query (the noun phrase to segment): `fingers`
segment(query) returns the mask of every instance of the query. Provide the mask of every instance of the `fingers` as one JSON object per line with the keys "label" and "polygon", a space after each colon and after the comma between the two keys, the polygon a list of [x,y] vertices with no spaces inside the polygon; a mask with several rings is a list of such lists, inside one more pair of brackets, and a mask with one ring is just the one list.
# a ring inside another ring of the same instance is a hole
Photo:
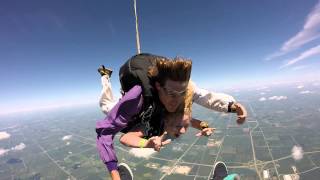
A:
{"label": "fingers", "polygon": [[165,132],[160,136],[160,140],[162,141],[166,136],[167,135],[167,131],[163,131]]}
{"label": "fingers", "polygon": [[169,144],[171,141],[171,139],[164,140],[165,137],[167,133],[166,131],[160,136],[154,136],[149,139],[151,142],[152,140],[154,150],[156,151],[160,151],[162,146]]}
{"label": "fingers", "polygon": [[244,123],[245,121],[245,117],[240,117],[240,115],[237,119],[237,123],[240,125]]}
{"label": "fingers", "polygon": [[206,133],[204,135],[206,136],[210,136],[215,130],[217,128],[206,128],[204,133]]}
{"label": "fingers", "polygon": [[167,144],[171,143],[171,139],[168,139],[164,141],[160,144],[163,146],[167,145]]}
{"label": "fingers", "polygon": [[239,104],[241,103],[236,103],[237,110],[236,108],[237,114],[238,116],[242,116],[246,117],[247,116],[247,112],[243,105]]}
{"label": "fingers", "polygon": [[198,137],[201,136],[209,136],[217,129],[215,128],[206,128],[204,129],[195,135]]}
{"label": "fingers", "polygon": [[156,151],[160,151],[161,147],[161,138],[159,136],[155,136],[153,141],[154,145],[154,150]]}
{"label": "fingers", "polygon": [[163,146],[169,144],[171,141],[171,139],[166,139],[165,141],[165,138],[167,134],[166,130],[160,137],[160,142],[162,147]]}
{"label": "fingers", "polygon": [[159,152],[161,148],[161,146],[159,145],[155,145],[154,148],[154,150]]}

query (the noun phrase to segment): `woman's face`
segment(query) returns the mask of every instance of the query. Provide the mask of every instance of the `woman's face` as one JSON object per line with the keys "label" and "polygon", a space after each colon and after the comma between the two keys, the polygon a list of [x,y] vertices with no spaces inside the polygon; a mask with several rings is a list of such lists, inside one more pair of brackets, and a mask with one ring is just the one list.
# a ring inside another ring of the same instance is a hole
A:
{"label": "woman's face", "polygon": [[166,130],[169,136],[176,138],[180,137],[180,135],[185,134],[189,126],[191,119],[191,115],[185,114],[181,115],[175,115],[167,116],[165,127],[165,132]]}

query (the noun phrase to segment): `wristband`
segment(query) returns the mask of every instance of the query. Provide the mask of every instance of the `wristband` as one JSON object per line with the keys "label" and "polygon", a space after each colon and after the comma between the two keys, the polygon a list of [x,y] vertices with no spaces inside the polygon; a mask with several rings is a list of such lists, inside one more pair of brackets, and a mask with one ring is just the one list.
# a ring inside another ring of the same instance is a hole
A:
{"label": "wristband", "polygon": [[235,106],[234,108],[235,104],[234,102],[229,102],[228,107],[228,112],[235,113],[236,112],[236,108]]}
{"label": "wristband", "polygon": [[207,122],[203,121],[201,121],[200,125],[201,129],[204,129],[209,127],[209,124]]}
{"label": "wristband", "polygon": [[144,148],[146,146],[147,140],[142,138],[139,142],[139,148]]}
{"label": "wristband", "polygon": [[234,102],[229,102],[228,107],[228,112],[231,112],[231,107],[233,103]]}

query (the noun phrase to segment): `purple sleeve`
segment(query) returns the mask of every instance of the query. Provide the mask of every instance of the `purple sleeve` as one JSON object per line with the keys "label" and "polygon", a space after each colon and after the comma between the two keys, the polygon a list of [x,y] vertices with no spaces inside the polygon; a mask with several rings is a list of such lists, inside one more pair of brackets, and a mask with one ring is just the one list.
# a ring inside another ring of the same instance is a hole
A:
{"label": "purple sleeve", "polygon": [[[141,86],[135,86],[128,91],[112,109],[104,120],[98,121],[96,124],[96,129],[103,128],[102,135],[97,137],[96,143],[99,154],[102,161],[107,164],[108,168],[108,162],[117,162],[117,160],[113,144],[113,139],[116,133],[117,133],[127,126],[128,122],[131,121],[133,116],[139,113],[142,107],[143,98],[141,94],[142,94],[142,90]],[[109,166],[112,168],[112,165]]]}
{"label": "purple sleeve", "polygon": [[109,161],[111,162],[107,162],[105,163],[108,170],[110,172],[113,170],[117,170],[117,162],[115,161]]}

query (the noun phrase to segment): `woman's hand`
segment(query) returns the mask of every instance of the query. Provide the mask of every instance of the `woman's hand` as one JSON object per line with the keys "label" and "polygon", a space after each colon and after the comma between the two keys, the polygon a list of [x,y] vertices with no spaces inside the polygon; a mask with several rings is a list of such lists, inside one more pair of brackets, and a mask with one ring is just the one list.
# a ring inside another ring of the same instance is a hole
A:
{"label": "woman's hand", "polygon": [[167,133],[168,132],[164,132],[161,136],[154,136],[148,139],[146,146],[148,148],[154,148],[155,151],[160,151],[161,147],[166,145],[170,143],[171,141],[171,139],[163,140],[166,138],[164,138]]}
{"label": "woman's hand", "polygon": [[216,128],[211,128],[210,127],[202,129],[199,133],[196,134],[197,137],[202,136],[210,136],[210,135],[214,133],[212,132],[214,132]]}

